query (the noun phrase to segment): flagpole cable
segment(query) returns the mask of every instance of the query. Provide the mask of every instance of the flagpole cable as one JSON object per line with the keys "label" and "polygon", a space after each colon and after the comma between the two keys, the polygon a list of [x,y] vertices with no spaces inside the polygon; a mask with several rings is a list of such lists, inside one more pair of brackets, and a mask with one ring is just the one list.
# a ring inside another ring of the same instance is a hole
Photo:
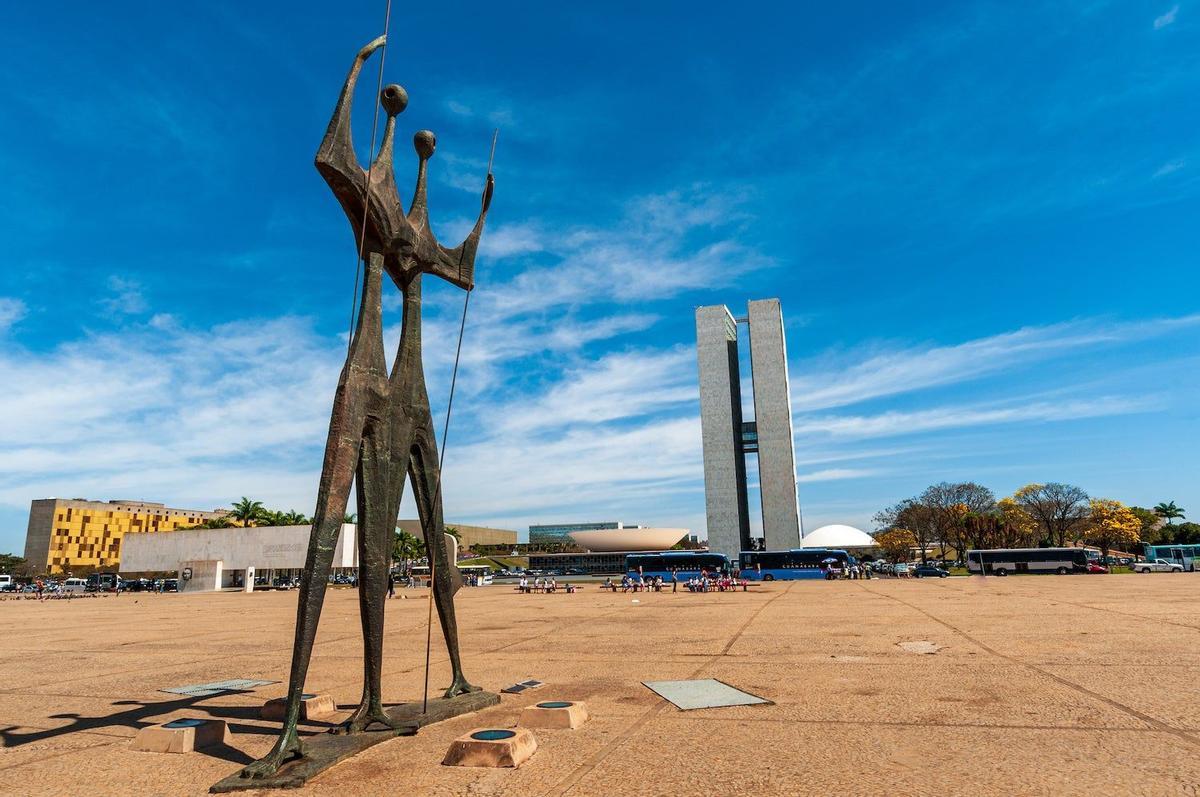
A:
{"label": "flagpole cable", "polygon": [[[442,469],[448,444],[448,431],[451,415],[470,299],[473,291],[473,286],[466,291],[463,305],[448,400],[446,416],[444,422],[442,444],[439,454],[435,489],[430,509],[431,521],[438,505],[442,486]],[[430,542],[427,533],[426,546],[430,568],[430,586],[431,592],[427,609],[427,631],[422,714],[427,713],[431,646],[432,620],[434,581],[434,558],[430,551]],[[494,132],[488,166],[488,177],[492,175],[495,151],[498,135],[498,129]]]}

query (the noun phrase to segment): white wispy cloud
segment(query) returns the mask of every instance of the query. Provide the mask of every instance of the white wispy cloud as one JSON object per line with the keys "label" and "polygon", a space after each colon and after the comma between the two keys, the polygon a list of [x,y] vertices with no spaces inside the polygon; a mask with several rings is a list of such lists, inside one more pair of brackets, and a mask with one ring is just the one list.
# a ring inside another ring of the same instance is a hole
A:
{"label": "white wispy cloud", "polygon": [[887,412],[871,415],[804,416],[794,426],[798,435],[825,435],[854,438],[881,437],[919,434],[958,428],[971,428],[1002,424],[1075,420],[1148,411],[1162,405],[1160,397],[1137,397],[1105,396],[1091,399],[1065,399],[1061,401],[1036,401],[1008,406],[971,405],[938,407],[933,409],[908,412]]}
{"label": "white wispy cloud", "polygon": [[1181,159],[1166,162],[1155,171],[1152,176],[1156,178],[1162,177],[1178,171],[1182,169],[1187,165],[1186,161]]}
{"label": "white wispy cloud", "polygon": [[951,345],[934,345],[878,350],[878,345],[850,352],[825,363],[800,363],[791,365],[793,411],[802,412],[849,405],[876,398],[964,382],[999,373],[1014,367],[1064,356],[1070,353],[1144,340],[1199,326],[1200,314],[1179,317],[1115,323],[1089,319],[1021,329]]}
{"label": "white wispy cloud", "polygon": [[117,275],[109,276],[106,284],[109,294],[101,300],[101,305],[112,315],[135,315],[143,313],[148,309],[148,304],[142,292],[142,286],[138,281]]}
{"label": "white wispy cloud", "polygon": [[1156,31],[1175,23],[1180,6],[1176,4],[1167,12],[1155,18],[1153,26]]}
{"label": "white wispy cloud", "polygon": [[13,297],[0,297],[0,334],[4,334],[27,315],[28,309],[24,301]]}
{"label": "white wispy cloud", "polygon": [[831,468],[797,475],[796,482],[801,483],[812,483],[862,478],[874,475],[879,471],[868,469],[842,468]]}

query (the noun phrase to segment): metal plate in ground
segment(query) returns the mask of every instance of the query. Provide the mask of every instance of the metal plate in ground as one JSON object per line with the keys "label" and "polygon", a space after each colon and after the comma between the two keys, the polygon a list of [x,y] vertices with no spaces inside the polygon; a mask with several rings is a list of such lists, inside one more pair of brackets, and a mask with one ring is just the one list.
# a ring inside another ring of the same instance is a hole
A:
{"label": "metal plate in ground", "polygon": [[644,682],[644,685],[682,710],[762,704],[772,704],[772,701],[744,692],[716,679],[696,679],[692,680],[661,681]]}
{"label": "metal plate in ground", "polygon": [[193,697],[204,697],[228,692],[245,691],[261,686],[279,683],[279,681],[246,679],[232,679],[217,682],[164,689],[158,691]]}

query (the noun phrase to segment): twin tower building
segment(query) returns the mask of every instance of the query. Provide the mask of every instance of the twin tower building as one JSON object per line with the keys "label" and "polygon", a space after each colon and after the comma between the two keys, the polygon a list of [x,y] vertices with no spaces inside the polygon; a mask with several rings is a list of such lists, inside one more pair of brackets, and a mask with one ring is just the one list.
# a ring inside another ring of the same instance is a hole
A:
{"label": "twin tower building", "polygon": [[[756,453],[761,501],[764,545],[767,550],[784,550],[799,547],[801,535],[785,338],[779,299],[750,300],[746,317],[736,319],[725,305],[699,307],[696,311],[697,344],[708,541],[710,551],[724,553],[735,561],[740,551],[752,549],[747,483],[746,454]],[[743,416],[739,347],[739,326],[746,327],[749,346],[754,419],[748,422]]]}

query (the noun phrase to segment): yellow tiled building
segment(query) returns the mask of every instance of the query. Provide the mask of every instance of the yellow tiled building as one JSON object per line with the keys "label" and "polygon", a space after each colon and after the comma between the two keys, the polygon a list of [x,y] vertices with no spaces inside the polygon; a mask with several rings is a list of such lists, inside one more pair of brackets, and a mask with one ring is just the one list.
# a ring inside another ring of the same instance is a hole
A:
{"label": "yellow tiled building", "polygon": [[170,508],[160,503],[123,500],[105,502],[51,498],[32,501],[27,532],[24,557],[33,569],[58,574],[75,567],[86,566],[116,569],[120,560],[121,541],[125,534],[164,531],[195,525],[226,514],[225,510],[209,511]]}

